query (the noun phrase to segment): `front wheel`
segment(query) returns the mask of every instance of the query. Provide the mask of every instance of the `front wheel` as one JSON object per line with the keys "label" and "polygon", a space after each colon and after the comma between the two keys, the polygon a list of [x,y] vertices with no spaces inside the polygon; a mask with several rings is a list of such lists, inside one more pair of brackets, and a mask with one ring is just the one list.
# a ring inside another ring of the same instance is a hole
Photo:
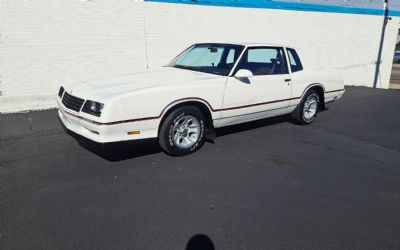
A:
{"label": "front wheel", "polygon": [[320,102],[318,93],[313,90],[311,90],[307,92],[303,98],[300,103],[292,113],[292,119],[298,124],[302,125],[306,125],[311,124],[314,120],[317,114],[319,107]]}
{"label": "front wheel", "polygon": [[183,156],[194,152],[200,148],[203,144],[205,139],[204,135],[205,133],[205,118],[201,111],[195,107],[187,106],[176,109],[167,116],[162,125],[159,132],[159,146],[167,153],[174,156]]}

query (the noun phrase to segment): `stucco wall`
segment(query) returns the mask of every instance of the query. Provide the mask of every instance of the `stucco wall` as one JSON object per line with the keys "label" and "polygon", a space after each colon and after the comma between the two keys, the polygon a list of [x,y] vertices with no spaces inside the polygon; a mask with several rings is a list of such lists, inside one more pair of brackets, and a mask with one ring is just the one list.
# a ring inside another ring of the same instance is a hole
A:
{"label": "stucco wall", "polygon": [[[293,11],[286,10],[219,7],[157,3],[128,0],[93,0],[89,1],[73,0],[0,0],[0,91],[0,112],[10,112],[34,109],[50,108],[55,106],[54,97],[65,74],[78,79],[88,79],[130,73],[164,65],[178,53],[193,43],[214,41],[219,42],[231,42],[235,41],[283,43],[300,48],[307,67],[331,67],[341,69],[347,85],[359,85],[372,86],[383,20],[382,16]],[[388,88],[392,60],[399,22],[399,18],[395,17],[388,23],[383,54],[383,62],[378,87]]]}

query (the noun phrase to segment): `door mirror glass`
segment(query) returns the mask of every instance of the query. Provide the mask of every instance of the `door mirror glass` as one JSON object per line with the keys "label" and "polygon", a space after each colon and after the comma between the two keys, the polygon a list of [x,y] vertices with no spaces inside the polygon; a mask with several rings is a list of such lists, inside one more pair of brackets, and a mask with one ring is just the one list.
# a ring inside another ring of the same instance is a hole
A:
{"label": "door mirror glass", "polygon": [[239,69],[235,75],[235,78],[241,79],[253,77],[253,73],[249,70],[245,69],[240,69],[240,71]]}

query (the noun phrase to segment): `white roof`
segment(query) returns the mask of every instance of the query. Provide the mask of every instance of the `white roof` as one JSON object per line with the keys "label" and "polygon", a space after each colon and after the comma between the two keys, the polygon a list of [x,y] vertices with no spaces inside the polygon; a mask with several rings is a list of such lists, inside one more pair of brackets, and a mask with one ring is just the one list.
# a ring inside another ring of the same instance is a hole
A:
{"label": "white roof", "polygon": [[273,43],[258,43],[250,42],[252,43],[245,42],[241,42],[243,43],[236,43],[239,45],[247,46],[249,47],[260,46],[264,46],[281,47],[286,47],[286,45]]}
{"label": "white roof", "polygon": [[200,44],[204,43],[205,44],[226,44],[239,45],[249,47],[262,46],[264,46],[269,47],[267,46],[276,47],[287,47],[294,48],[294,47],[286,45],[274,43],[268,43],[250,42],[201,42]]}

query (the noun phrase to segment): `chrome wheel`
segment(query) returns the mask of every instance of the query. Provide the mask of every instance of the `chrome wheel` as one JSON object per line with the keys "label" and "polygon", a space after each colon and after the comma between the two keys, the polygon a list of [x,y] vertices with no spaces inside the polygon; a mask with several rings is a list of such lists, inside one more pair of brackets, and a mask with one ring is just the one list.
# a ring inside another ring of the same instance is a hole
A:
{"label": "chrome wheel", "polygon": [[318,96],[314,94],[310,95],[310,97],[309,95],[304,104],[303,111],[303,117],[305,121],[309,122],[313,120],[314,119],[317,112],[318,106]]}
{"label": "chrome wheel", "polygon": [[190,115],[186,115],[178,119],[174,122],[172,131],[171,132],[171,138],[173,138],[174,144],[179,148],[183,149],[187,149],[193,146],[197,141],[200,135],[201,129],[200,123],[198,119],[195,117]]}

